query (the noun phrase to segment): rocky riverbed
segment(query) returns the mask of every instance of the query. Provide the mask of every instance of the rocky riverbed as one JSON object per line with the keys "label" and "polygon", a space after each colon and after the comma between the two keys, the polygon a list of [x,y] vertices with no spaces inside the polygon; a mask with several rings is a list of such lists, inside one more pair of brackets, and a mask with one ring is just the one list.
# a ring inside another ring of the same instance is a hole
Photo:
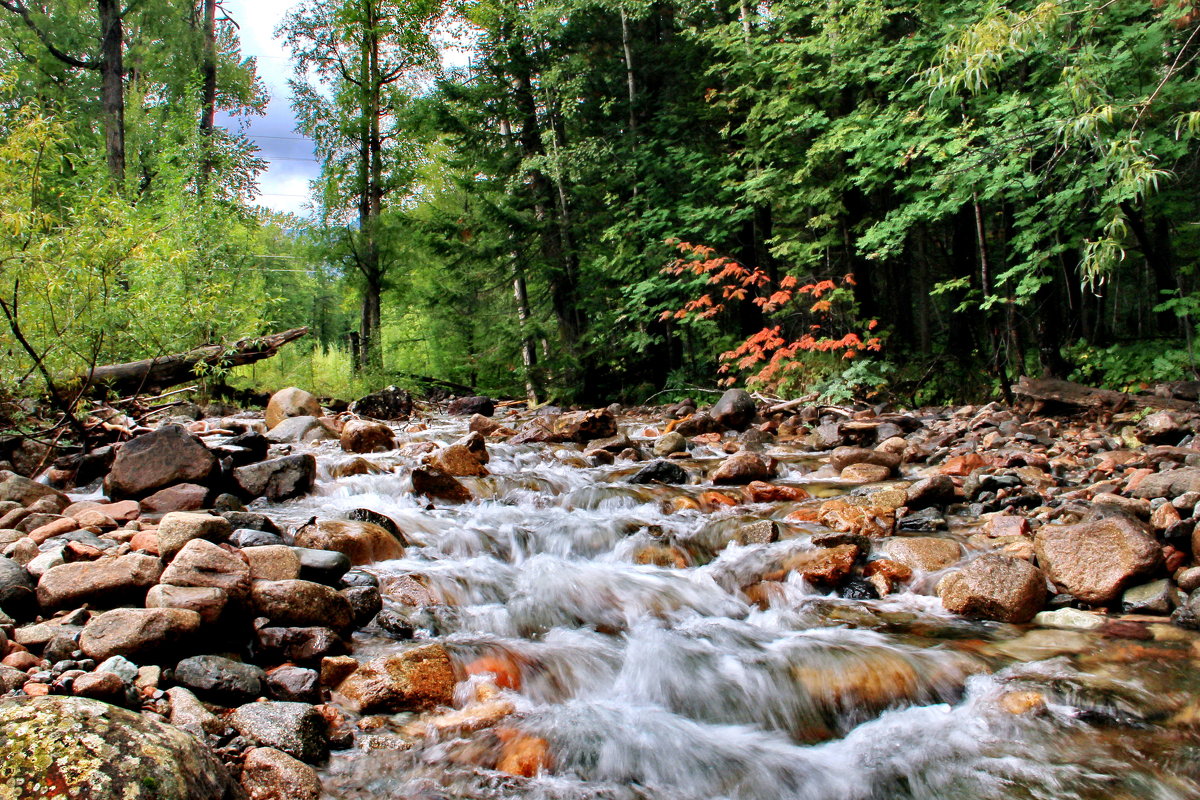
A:
{"label": "rocky riverbed", "polygon": [[330,416],[311,395],[295,388],[277,394],[264,414],[169,419],[121,444],[52,469],[38,481],[0,472],[0,798],[477,798],[1185,798],[1199,796],[1200,568],[1192,554],[1200,476],[1197,414],[1176,411],[1077,418],[1029,414],[996,405],[911,412],[807,406],[773,410],[734,390],[711,406],[531,411],[476,397],[429,409],[390,389]]}

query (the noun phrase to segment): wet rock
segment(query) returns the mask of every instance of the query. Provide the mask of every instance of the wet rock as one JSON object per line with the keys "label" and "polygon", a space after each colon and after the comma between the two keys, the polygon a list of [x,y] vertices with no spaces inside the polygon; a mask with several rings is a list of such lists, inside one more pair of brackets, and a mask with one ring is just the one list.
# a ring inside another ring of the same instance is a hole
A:
{"label": "wet rock", "polygon": [[324,720],[310,704],[297,702],[263,701],[242,705],[230,715],[229,722],[238,732],[256,745],[275,748],[301,761],[316,762],[324,759],[328,754],[328,742]]}
{"label": "wet rock", "polygon": [[243,764],[242,786],[249,800],[320,800],[322,789],[320,779],[313,768],[279,750],[268,747],[258,747],[247,750]]}
{"label": "wet rock", "polygon": [[720,464],[711,476],[711,480],[714,484],[737,485],[744,485],[756,481],[766,481],[771,477],[772,469],[764,459],[755,453],[743,451],[733,455]]}
{"label": "wet rock", "polygon": [[320,520],[301,527],[295,534],[295,544],[299,547],[335,551],[348,557],[352,565],[360,565],[395,559],[403,557],[407,543],[379,525],[369,521]]}
{"label": "wet rock", "polygon": [[174,670],[174,679],[176,683],[196,693],[201,697],[211,698],[219,702],[232,702],[252,700],[262,694],[265,680],[265,672],[256,666],[213,655],[200,655],[180,660]]}
{"label": "wet rock", "polygon": [[162,574],[161,583],[186,587],[214,587],[222,590],[235,600],[246,597],[251,582],[249,564],[240,555],[203,539],[193,539],[186,544]]}
{"label": "wet rock", "polygon": [[16,562],[8,558],[0,557],[0,608],[7,609],[15,613],[22,613],[33,605],[36,584],[33,577],[26,569]]}
{"label": "wet rock", "polygon": [[37,582],[37,599],[44,608],[50,609],[87,603],[103,605],[143,599],[148,588],[158,582],[163,571],[162,560],[138,552],[118,557],[68,563],[47,570]]}
{"label": "wet rock", "polygon": [[728,389],[719,399],[710,410],[709,414],[718,425],[725,429],[740,430],[746,429],[754,419],[757,414],[757,407],[752,397],[748,392],[738,389]]}
{"label": "wet rock", "polygon": [[468,424],[468,430],[471,432],[477,432],[484,436],[487,436],[499,430],[503,427],[500,423],[483,415],[475,414],[471,418]]}
{"label": "wet rock", "polygon": [[896,521],[896,530],[907,532],[931,532],[947,528],[946,521],[938,510],[934,507],[929,507],[903,517]]}
{"label": "wet rock", "polygon": [[452,444],[431,455],[430,460],[430,466],[449,475],[460,477],[483,476],[490,474],[477,452],[473,451],[463,444]]}
{"label": "wet rock", "polygon": [[440,470],[428,467],[414,468],[411,475],[414,493],[435,499],[456,503],[469,502],[472,498],[471,491],[454,477]]}
{"label": "wet rock", "polygon": [[166,513],[180,511],[194,511],[206,507],[210,491],[207,487],[189,483],[184,483],[162,489],[140,501],[142,511],[148,513]]}
{"label": "wet rock", "polygon": [[228,538],[229,544],[239,548],[248,548],[283,545],[285,540],[279,535],[263,531],[246,528],[241,528],[234,531]]}
{"label": "wet rock", "polygon": [[413,648],[403,652],[374,659],[362,664],[336,688],[360,713],[420,710],[452,703],[455,680],[453,666],[448,653],[440,644],[430,644]]}
{"label": "wet rock", "polygon": [[355,627],[362,627],[369,623],[382,609],[382,599],[378,588],[369,586],[343,588],[340,592],[350,604],[353,612],[353,623]]}
{"label": "wet rock", "polygon": [[886,480],[891,474],[888,468],[881,465],[866,463],[856,463],[842,469],[839,477],[843,480],[858,483],[872,483]]}
{"label": "wet rock", "polygon": [[287,418],[302,417],[319,417],[324,413],[317,398],[308,392],[295,387],[288,387],[273,394],[268,402],[265,414],[267,429],[274,429]]}
{"label": "wet rock", "polygon": [[721,431],[721,427],[708,412],[697,412],[678,421],[671,430],[685,437],[690,437],[712,433],[717,433]]}
{"label": "wet rock", "polygon": [[1162,553],[1158,543],[1135,522],[1123,517],[1114,517],[1075,525],[1047,525],[1040,528],[1035,537],[1035,546],[1038,562],[1055,586],[1089,604],[1100,605],[1114,601],[1124,589],[1162,567]]}
{"label": "wet rock", "polygon": [[164,657],[186,644],[188,639],[197,632],[201,623],[200,615],[193,611],[170,608],[123,608],[102,613],[91,619],[84,628],[80,638],[79,648],[89,657],[100,661],[118,654],[137,660]]}
{"label": "wet rock", "polygon": [[292,547],[280,544],[249,547],[243,548],[242,553],[249,562],[251,579],[272,581],[296,579],[300,577],[301,565],[299,556]]}
{"label": "wet rock", "polygon": [[193,611],[200,615],[202,623],[210,625],[216,622],[225,610],[228,600],[228,594],[221,589],[212,587],[190,587],[161,584],[151,588],[147,594],[145,602],[147,608],[173,608]]}
{"label": "wet rock", "polygon": [[339,580],[351,567],[351,561],[345,554],[331,550],[315,549],[303,547],[293,547],[294,551],[298,557],[301,565],[300,578],[305,580],[332,586],[337,584]]}
{"label": "wet rock", "polygon": [[1161,579],[1145,584],[1132,587],[1124,591],[1121,602],[1123,610],[1129,613],[1140,614],[1169,614],[1173,606],[1172,600],[1174,591],[1169,580]]}
{"label": "wet rock", "polygon": [[901,460],[900,455],[889,451],[850,446],[841,446],[834,449],[830,456],[830,464],[836,469],[841,471],[850,466],[858,464],[870,464],[885,467],[889,474],[899,467]]}
{"label": "wet rock", "polygon": [[642,484],[659,483],[673,485],[680,485],[688,483],[689,476],[686,470],[678,465],[667,460],[659,459],[648,463],[627,479],[630,484]]}
{"label": "wet rock", "polygon": [[1047,592],[1045,576],[1040,570],[1025,561],[1007,556],[989,553],[977,558],[965,567],[947,575],[939,582],[936,591],[946,609],[957,614],[1014,623],[1028,622],[1044,606]]}
{"label": "wet rock", "polygon": [[895,591],[899,586],[912,578],[912,569],[898,562],[882,558],[871,561],[864,567],[863,574],[866,579],[874,589],[878,597],[883,597]]}
{"label": "wet rock", "polygon": [[1182,467],[1152,474],[1144,478],[1131,493],[1135,498],[1150,499],[1164,497],[1169,499],[1193,492],[1200,492],[1200,467]]}
{"label": "wet rock", "polygon": [[111,470],[104,480],[105,493],[113,499],[142,498],[168,486],[184,483],[207,485],[218,469],[217,459],[200,440],[178,425],[164,425],[153,432],[136,437],[123,445],[116,455]]}
{"label": "wet rock", "polygon": [[661,436],[656,439],[652,448],[653,455],[658,458],[664,458],[674,453],[687,453],[687,442],[685,437],[677,431],[671,431]]}
{"label": "wet rock", "polygon": [[1162,444],[1175,445],[1192,432],[1187,420],[1184,416],[1170,411],[1159,411],[1146,416],[1136,426],[1136,436],[1142,441],[1148,444]]}
{"label": "wet rock", "polygon": [[52,696],[0,703],[0,727],[6,734],[0,738],[0,783],[13,798],[51,797],[96,800],[165,800],[170,797],[191,800],[233,800],[240,793],[229,773],[207,746],[189,734],[142,715],[91,699]]}
{"label": "wet rock", "polygon": [[783,561],[781,571],[764,576],[764,580],[781,580],[789,573],[800,574],[807,582],[824,587],[835,587],[848,577],[861,550],[855,545],[847,544],[796,553]]}
{"label": "wet rock", "polygon": [[292,702],[320,702],[319,674],[316,670],[293,666],[282,666],[268,672],[266,679],[268,693],[273,699]]}
{"label": "wet rock", "polygon": [[860,505],[841,498],[823,503],[817,511],[817,521],[835,531],[857,534],[869,538],[877,538],[891,535],[895,526],[895,515],[892,509],[867,505]]}
{"label": "wet rock", "polygon": [[1082,631],[1095,630],[1104,626],[1106,618],[1102,615],[1068,607],[1059,609],[1038,612],[1032,619],[1033,623],[1040,626]]}
{"label": "wet rock", "polygon": [[772,520],[760,520],[750,524],[741,526],[735,531],[734,539],[739,545],[758,544],[767,544],[778,541],[780,533],[779,525]]}
{"label": "wet rock", "polygon": [[555,421],[553,427],[556,441],[581,443],[597,439],[604,439],[618,434],[615,415],[608,409],[596,409],[564,414]]}
{"label": "wet rock", "polygon": [[286,418],[270,430],[266,436],[269,441],[276,444],[289,443],[310,443],[320,441],[335,440],[339,438],[337,434],[315,416],[297,416]]}
{"label": "wet rock", "polygon": [[313,582],[301,580],[285,580],[281,581],[255,581],[251,590],[251,600],[258,614],[268,618],[273,623],[280,626],[326,626],[339,630],[348,628],[353,620],[352,610],[348,601],[332,588]]}
{"label": "wet rock", "polygon": [[491,417],[495,412],[495,403],[491,398],[483,396],[458,397],[450,402],[448,408],[448,413],[453,416],[480,415],[484,417]]}
{"label": "wet rock", "polygon": [[549,744],[546,739],[528,734],[513,728],[502,728],[496,732],[502,743],[501,753],[496,765],[496,770],[511,775],[530,778],[551,770],[553,765]]}
{"label": "wet rock", "polygon": [[352,453],[369,453],[386,451],[394,449],[396,445],[395,437],[390,427],[382,423],[367,420],[351,419],[346,422],[342,429],[340,436],[340,445],[344,451]]}
{"label": "wet rock", "polygon": [[315,482],[316,470],[316,458],[310,454],[297,454],[260,462],[235,469],[233,473],[233,480],[239,493],[246,499],[264,497],[274,503],[309,494]]}
{"label": "wet rock", "polygon": [[0,470],[0,501],[13,502],[25,507],[32,505],[43,497],[52,497],[60,504],[59,512],[71,502],[65,494],[51,487],[15,473],[8,470]]}
{"label": "wet rock", "polygon": [[232,527],[227,520],[220,516],[183,512],[173,512],[165,515],[159,523],[158,532],[158,551],[161,558],[169,563],[187,543],[194,539],[204,539],[213,543],[225,540],[232,532]]}
{"label": "wet rock", "polygon": [[962,547],[958,542],[948,539],[932,537],[893,537],[881,543],[880,548],[889,558],[906,566],[915,571],[936,572],[951,566],[958,562],[962,556]]}
{"label": "wet rock", "polygon": [[257,631],[256,650],[264,658],[301,663],[309,663],[344,652],[344,647],[338,635],[330,628],[318,626],[300,627],[268,627],[261,628]]}
{"label": "wet rock", "polygon": [[407,418],[411,415],[413,408],[413,399],[409,393],[393,384],[379,391],[368,395],[351,403],[349,407],[349,411],[360,416],[385,421],[393,421]]}

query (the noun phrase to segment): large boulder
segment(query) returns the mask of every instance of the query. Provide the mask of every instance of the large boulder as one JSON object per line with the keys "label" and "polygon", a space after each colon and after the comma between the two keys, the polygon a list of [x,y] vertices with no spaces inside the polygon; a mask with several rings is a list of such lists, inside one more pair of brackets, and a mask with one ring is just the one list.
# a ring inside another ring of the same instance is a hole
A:
{"label": "large boulder", "polygon": [[244,796],[223,764],[205,744],[189,734],[148,717],[98,701],[72,697],[50,696],[0,702],[0,798],[62,798],[68,800],[233,800]]}
{"label": "large boulder", "polygon": [[323,413],[319,401],[312,394],[295,387],[289,387],[279,391],[272,395],[268,403],[265,414],[268,429],[273,429],[286,418],[307,416],[312,417],[319,417]]}
{"label": "large boulder", "polygon": [[161,583],[175,586],[219,588],[233,598],[245,598],[250,588],[251,581],[249,561],[237,553],[202,539],[193,539],[187,543],[161,575]]}
{"label": "large boulder", "polygon": [[49,609],[86,603],[108,605],[143,599],[148,589],[159,581],[163,571],[161,559],[141,553],[131,553],[117,558],[102,558],[95,561],[82,561],[63,564],[46,570],[38,581],[37,592],[38,600],[43,608]]}
{"label": "large boulder", "polygon": [[392,385],[352,402],[349,407],[350,412],[361,416],[379,420],[392,421],[406,418],[411,415],[413,407],[413,399],[409,393],[398,387]]}
{"label": "large boulder", "polygon": [[102,613],[89,620],[80,637],[80,649],[89,657],[99,661],[118,655],[125,656],[135,661],[167,655],[178,648],[200,628],[201,616],[194,611],[172,608],[121,608]]}
{"label": "large boulder", "polygon": [[962,569],[948,574],[938,584],[936,591],[946,609],[957,614],[1012,623],[1025,623],[1043,608],[1047,595],[1045,575],[1040,570],[1023,560],[1000,554],[990,553],[979,557]]}
{"label": "large boulder", "polygon": [[44,497],[54,497],[62,503],[61,508],[65,508],[70,502],[66,495],[56,489],[7,470],[0,470],[0,501],[16,502],[23,506],[29,506]]}
{"label": "large boulder", "polygon": [[273,624],[283,626],[326,626],[340,630],[348,629],[353,619],[352,609],[347,599],[330,587],[306,580],[285,580],[281,581],[254,581],[251,592],[252,603],[258,615],[268,618]]}
{"label": "large boulder", "polygon": [[391,450],[396,447],[396,440],[391,428],[381,422],[359,419],[351,419],[344,424],[340,436],[340,445],[344,451],[352,453],[371,453]]}
{"label": "large boulder", "polygon": [[1162,568],[1163,560],[1160,544],[1139,524],[1121,515],[1073,525],[1046,525],[1040,528],[1035,537],[1035,550],[1039,565],[1056,586],[1086,603],[1099,606],[1115,601],[1125,588],[1135,585]]}
{"label": "large boulder", "polygon": [[354,566],[404,557],[406,543],[378,525],[368,522],[328,520],[307,523],[295,533],[295,544],[299,547],[335,551],[346,555]]}
{"label": "large boulder", "polygon": [[246,704],[236,709],[228,720],[233,728],[256,745],[274,748],[302,761],[315,762],[324,759],[328,754],[328,743],[325,721],[311,704],[297,702],[266,701]]}
{"label": "large boulder", "polygon": [[142,498],[168,486],[183,483],[206,485],[218,469],[218,459],[200,440],[178,425],[168,424],[125,443],[117,453],[111,469],[104,482],[106,494],[113,499]]}
{"label": "large boulder", "polygon": [[483,396],[458,397],[450,402],[448,408],[448,414],[458,416],[465,416],[478,414],[489,418],[495,413],[495,403],[491,398]]}
{"label": "large boulder", "polygon": [[729,389],[721,397],[708,413],[717,424],[726,429],[743,430],[747,428],[756,416],[757,412],[756,404],[750,394],[744,390],[738,389]]}
{"label": "large boulder", "polygon": [[376,658],[362,664],[337,686],[337,690],[361,713],[422,710],[453,703],[455,679],[453,664],[445,648],[438,644],[429,644],[394,654]]}
{"label": "large boulder", "polygon": [[309,493],[315,483],[316,469],[316,458],[310,454],[297,454],[269,460],[233,469],[233,480],[240,495],[248,499],[263,497],[273,502],[279,502]]}
{"label": "large boulder", "polygon": [[311,416],[297,416],[284,419],[267,433],[266,437],[270,442],[278,444],[291,443],[309,443],[313,442],[338,439],[338,435],[317,417]]}

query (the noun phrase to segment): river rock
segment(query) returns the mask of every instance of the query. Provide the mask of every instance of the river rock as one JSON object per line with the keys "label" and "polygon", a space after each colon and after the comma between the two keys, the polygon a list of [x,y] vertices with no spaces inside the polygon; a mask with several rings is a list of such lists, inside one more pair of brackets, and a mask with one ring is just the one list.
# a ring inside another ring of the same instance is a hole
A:
{"label": "river rock", "polygon": [[256,652],[268,659],[301,663],[315,662],[323,658],[340,654],[346,649],[336,632],[329,628],[320,626],[296,627],[282,627],[268,626],[260,628],[256,631]]}
{"label": "river rock", "polygon": [[563,414],[554,423],[555,440],[559,442],[571,442],[582,443],[614,436],[618,433],[615,415],[608,409],[594,409]]}
{"label": "river rock", "polygon": [[760,544],[768,544],[779,540],[780,532],[779,526],[774,520],[764,519],[740,527],[735,531],[734,539],[739,545]]}
{"label": "river rock", "polygon": [[718,400],[708,412],[714,421],[723,428],[742,431],[747,428],[754,419],[757,413],[757,407],[751,395],[743,389],[728,389]]}
{"label": "river rock", "polygon": [[853,544],[845,544],[836,546],[798,552],[785,559],[782,564],[782,572],[766,576],[764,580],[781,580],[789,573],[799,574],[808,582],[824,587],[834,587],[843,582],[849,575],[860,553],[860,548]]}
{"label": "river rock", "polygon": [[240,792],[225,767],[206,745],[187,733],[146,716],[92,699],[49,696],[8,701],[0,704],[0,790],[0,796],[15,798],[63,798],[67,800],[235,800]]}
{"label": "river rock", "polygon": [[310,454],[295,454],[233,469],[233,480],[240,494],[247,499],[263,497],[273,502],[279,502],[308,494],[315,483],[316,471],[316,458]]}
{"label": "river rock", "polygon": [[17,503],[24,507],[28,507],[44,497],[51,497],[61,504],[58,508],[60,512],[70,504],[69,498],[61,492],[51,487],[15,473],[8,470],[0,470],[0,501],[7,501]]}
{"label": "river rock", "polygon": [[885,467],[890,473],[899,467],[901,460],[901,455],[885,450],[874,450],[862,447],[846,446],[841,446],[834,449],[830,455],[830,464],[839,471],[856,464],[871,464]]}
{"label": "river rock", "polygon": [[715,484],[744,485],[756,481],[766,481],[771,477],[772,469],[764,459],[753,452],[741,451],[731,456],[721,463],[711,475],[711,481]]}
{"label": "river rock", "polygon": [[1124,591],[1121,602],[1122,608],[1125,612],[1135,614],[1169,614],[1173,606],[1173,598],[1174,590],[1169,580],[1165,579],[1160,579],[1146,584],[1132,587]]}
{"label": "river rock", "polygon": [[1012,623],[1028,622],[1043,607],[1047,594],[1045,577],[1042,571],[1023,560],[1003,555],[990,553],[979,557],[963,568],[947,575],[937,584],[936,592],[946,609],[957,614]]}
{"label": "river rock", "polygon": [[675,463],[663,459],[659,459],[648,463],[627,479],[630,484],[644,484],[659,483],[673,485],[680,485],[688,483],[689,477],[687,471]]}
{"label": "river rock", "polygon": [[484,417],[492,417],[495,412],[495,403],[491,398],[484,396],[457,397],[449,403],[448,414],[455,416],[480,415]]}
{"label": "river rock", "polygon": [[346,555],[354,566],[401,558],[405,555],[406,542],[378,525],[368,521],[319,520],[302,526],[295,534],[295,545],[300,547],[334,551]]}
{"label": "river rock", "polygon": [[379,391],[368,395],[351,403],[348,409],[351,413],[378,420],[393,421],[409,417],[413,409],[413,399],[409,393],[393,384]]}
{"label": "river rock", "polygon": [[296,579],[300,577],[301,565],[299,556],[292,547],[285,545],[270,545],[247,547],[241,551],[249,563],[251,579],[272,581]]}
{"label": "river rock", "polygon": [[216,622],[221,616],[228,602],[228,594],[220,588],[210,587],[178,586],[162,584],[150,588],[145,602],[147,608],[174,608],[194,611],[199,614],[203,623],[210,625]]}
{"label": "river rock", "polygon": [[1040,528],[1035,537],[1035,549],[1039,565],[1058,588],[1091,605],[1102,605],[1114,601],[1125,589],[1162,567],[1161,547],[1138,523],[1120,516],[1074,525],[1046,525]]}
{"label": "river rock", "polygon": [[839,477],[843,480],[856,483],[873,483],[886,480],[892,472],[886,467],[881,465],[868,463],[855,463],[847,466],[841,470]]}
{"label": "river rock", "polygon": [[0,607],[14,613],[21,612],[32,606],[35,595],[36,584],[31,574],[21,565],[9,558],[0,557]]}
{"label": "river rock", "polygon": [[679,420],[671,430],[685,437],[691,437],[711,433],[717,433],[723,429],[708,412],[699,411]]}
{"label": "river rock", "polygon": [[225,728],[224,723],[207,709],[192,692],[180,685],[165,690],[170,703],[170,713],[169,720],[172,725],[187,731],[202,740],[205,734],[221,735]]}
{"label": "river rock", "polygon": [[455,680],[453,664],[445,648],[438,644],[427,644],[399,653],[376,658],[362,664],[336,688],[361,713],[423,710],[452,703]]}
{"label": "river rock", "polygon": [[324,719],[312,706],[306,703],[275,701],[262,701],[242,705],[230,715],[229,722],[239,733],[257,745],[274,748],[305,762],[317,762],[328,756],[328,741]]}
{"label": "river rock", "polygon": [[435,499],[456,503],[462,503],[470,501],[472,497],[470,490],[454,477],[441,470],[430,467],[419,467],[413,469],[411,475],[413,493]]}
{"label": "river rock", "polygon": [[300,417],[321,417],[323,411],[317,398],[304,390],[294,387],[288,387],[273,394],[268,402],[265,414],[267,429],[274,429],[287,418]]}
{"label": "river rock", "polygon": [[43,608],[51,609],[84,603],[90,603],[103,605],[143,599],[148,588],[158,582],[163,572],[163,562],[155,557],[139,553],[132,553],[116,558],[103,557],[97,560],[68,563],[49,569],[42,575],[37,584],[37,598]]}
{"label": "river rock", "polygon": [[246,751],[242,771],[242,786],[249,800],[320,800],[322,787],[317,772],[310,766],[276,749],[269,747],[256,747]]}
{"label": "river rock", "polygon": [[104,482],[105,493],[114,500],[143,498],[167,486],[183,483],[207,485],[218,469],[217,458],[203,443],[179,425],[167,424],[150,433],[132,439],[121,447]]}
{"label": "river rock", "polygon": [[71,695],[98,700],[120,705],[125,698],[126,685],[119,676],[109,672],[93,672],[77,676],[71,686]]}
{"label": "river rock", "polygon": [[146,513],[166,513],[178,511],[193,511],[205,508],[211,491],[206,487],[190,483],[184,483],[162,489],[140,501],[141,510]]}
{"label": "river rock", "polygon": [[268,432],[266,437],[270,442],[278,444],[289,443],[310,443],[320,441],[335,440],[339,438],[337,434],[315,416],[297,416],[286,418]]}
{"label": "river rock", "polygon": [[1149,414],[1137,423],[1135,430],[1138,439],[1148,444],[1160,444],[1175,445],[1192,432],[1187,419],[1182,415],[1165,410]]}
{"label": "river rock", "polygon": [[246,528],[239,528],[230,535],[227,540],[229,544],[242,549],[269,546],[284,545],[284,538],[274,533]]}
{"label": "river rock", "polygon": [[222,590],[235,599],[245,598],[251,583],[249,564],[240,555],[203,539],[193,539],[186,544],[167,568],[162,572],[161,583],[186,587],[214,587]]}
{"label": "river rock", "polygon": [[338,551],[301,547],[292,548],[299,559],[301,566],[300,579],[332,586],[338,583],[339,579],[351,568],[351,560],[344,554]]}
{"label": "river rock", "polygon": [[396,447],[395,437],[390,427],[380,422],[358,419],[351,419],[346,422],[342,429],[340,436],[340,445],[344,451],[352,453],[368,453],[388,451]]}
{"label": "river rock", "polygon": [[88,657],[103,660],[115,655],[122,655],[135,660],[159,658],[177,649],[200,628],[201,616],[194,611],[171,608],[122,608],[102,613],[89,620],[80,637],[79,647]]}
{"label": "river rock", "polygon": [[160,522],[157,533],[159,555],[165,562],[170,562],[187,543],[194,539],[204,539],[210,542],[219,542],[229,537],[233,530],[231,524],[223,517],[219,516],[186,512],[173,512],[165,515]]}
{"label": "river rock", "polygon": [[471,476],[484,476],[490,474],[489,470],[485,467],[478,453],[473,451],[463,444],[452,444],[431,455],[429,459],[430,466],[447,474],[458,477]]}
{"label": "river rock", "polygon": [[687,452],[687,442],[685,437],[677,431],[671,431],[659,437],[654,443],[652,450],[655,457],[664,458],[674,453],[682,453]]}
{"label": "river rock", "polygon": [[180,685],[197,693],[202,697],[208,697],[221,702],[250,700],[262,694],[266,675],[261,668],[216,655],[201,655],[180,660],[174,670],[174,679]]}
{"label": "river rock", "polygon": [[929,572],[935,572],[951,566],[962,558],[962,546],[954,540],[934,537],[892,537],[881,543],[880,548],[890,558],[914,570]]}
{"label": "river rock", "polygon": [[1033,623],[1040,626],[1083,631],[1096,630],[1104,626],[1106,619],[1104,615],[1067,607],[1059,609],[1038,612],[1032,619]]}
{"label": "river rock", "polygon": [[349,628],[353,618],[352,610],[348,601],[332,588],[313,582],[301,580],[255,581],[251,590],[252,603],[258,614],[267,617],[274,625],[289,626],[326,626],[339,630]]}
{"label": "river rock", "polygon": [[273,699],[292,702],[320,702],[320,691],[319,674],[316,670],[289,665],[285,665],[272,670],[266,675],[267,691]]}
{"label": "river rock", "polygon": [[1170,499],[1192,492],[1200,492],[1200,467],[1182,467],[1152,474],[1143,479],[1131,493],[1135,497],[1145,499],[1152,499],[1162,497]]}
{"label": "river rock", "polygon": [[474,414],[470,419],[468,425],[469,432],[476,432],[484,436],[488,436],[504,428],[501,423],[486,416],[478,414]]}

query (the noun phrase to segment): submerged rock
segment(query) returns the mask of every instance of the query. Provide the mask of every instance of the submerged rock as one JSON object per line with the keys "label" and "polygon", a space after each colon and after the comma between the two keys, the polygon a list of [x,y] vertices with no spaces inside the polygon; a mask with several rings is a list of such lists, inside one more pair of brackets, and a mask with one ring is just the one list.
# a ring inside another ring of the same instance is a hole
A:
{"label": "submerged rock", "polygon": [[410,649],[401,653],[377,658],[362,664],[337,687],[337,691],[347,699],[360,712],[419,710],[452,703],[455,679],[453,666],[448,653],[441,645],[431,644]]}

